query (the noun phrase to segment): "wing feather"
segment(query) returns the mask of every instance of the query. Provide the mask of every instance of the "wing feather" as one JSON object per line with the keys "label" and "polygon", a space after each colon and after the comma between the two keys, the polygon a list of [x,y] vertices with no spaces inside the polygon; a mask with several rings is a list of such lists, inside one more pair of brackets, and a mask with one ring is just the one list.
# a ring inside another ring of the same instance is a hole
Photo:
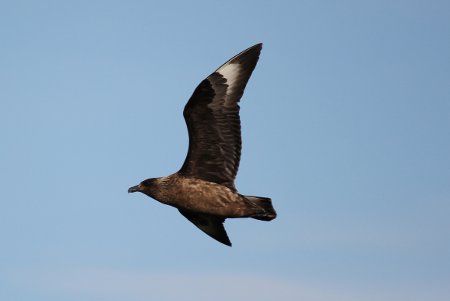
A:
{"label": "wing feather", "polygon": [[241,130],[239,112],[239,102],[248,81],[256,65],[263,44],[257,44],[240,53],[226,62],[198,85],[185,107],[183,114],[187,125],[189,136],[189,147],[187,156],[183,165],[179,172],[181,175],[189,176],[224,185],[235,190],[234,182],[239,166],[241,151]]}
{"label": "wing feather", "polygon": [[205,233],[211,237],[224,244],[228,246],[232,245],[229,239],[225,229],[223,225],[225,218],[203,214],[201,214],[179,209],[179,212],[196,226]]}

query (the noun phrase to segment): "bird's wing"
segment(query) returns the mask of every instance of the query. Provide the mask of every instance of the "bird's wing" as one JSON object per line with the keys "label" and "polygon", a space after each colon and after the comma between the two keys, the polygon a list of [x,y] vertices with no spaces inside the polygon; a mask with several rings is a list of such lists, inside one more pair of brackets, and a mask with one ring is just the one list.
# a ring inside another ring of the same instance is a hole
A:
{"label": "bird's wing", "polygon": [[235,190],[234,181],[239,166],[241,151],[241,134],[238,102],[243,94],[246,85],[256,65],[263,44],[257,44],[233,57],[198,85],[185,107],[183,114],[188,128],[189,138],[189,147],[187,156],[183,165],[179,172],[181,174],[220,184]]}
{"label": "bird's wing", "polygon": [[224,228],[223,224],[225,219],[221,217],[212,216],[203,214],[196,213],[184,210],[179,209],[179,212],[196,226],[205,233],[216,240],[226,245],[231,246],[231,243]]}

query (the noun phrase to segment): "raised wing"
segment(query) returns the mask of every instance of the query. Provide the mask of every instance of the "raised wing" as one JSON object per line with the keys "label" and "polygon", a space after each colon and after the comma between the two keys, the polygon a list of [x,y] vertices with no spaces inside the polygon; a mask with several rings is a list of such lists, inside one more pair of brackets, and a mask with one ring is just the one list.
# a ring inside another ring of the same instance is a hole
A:
{"label": "raised wing", "polygon": [[183,114],[188,128],[189,138],[189,147],[187,156],[183,165],[179,172],[181,174],[224,185],[235,190],[234,182],[239,166],[241,151],[241,134],[238,102],[242,96],[247,83],[256,65],[263,44],[257,44],[240,53],[228,61],[198,85],[185,107]]}

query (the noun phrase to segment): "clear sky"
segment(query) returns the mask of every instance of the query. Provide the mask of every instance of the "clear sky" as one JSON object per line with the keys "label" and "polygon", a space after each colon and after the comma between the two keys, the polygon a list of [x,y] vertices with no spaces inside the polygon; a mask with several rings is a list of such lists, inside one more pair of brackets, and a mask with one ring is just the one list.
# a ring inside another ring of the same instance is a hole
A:
{"label": "clear sky", "polygon": [[[0,300],[62,301],[227,300],[387,301],[450,300],[450,3],[446,1],[30,1],[0,1]],[[127,194],[127,188],[149,177],[168,175],[180,168],[187,150],[188,138],[181,110],[198,83],[233,55],[260,41],[265,45],[241,103],[243,154],[236,184],[241,193],[271,197],[279,218],[269,223],[249,219],[227,220],[226,227],[234,247],[228,248],[203,234],[174,210],[140,194]]]}

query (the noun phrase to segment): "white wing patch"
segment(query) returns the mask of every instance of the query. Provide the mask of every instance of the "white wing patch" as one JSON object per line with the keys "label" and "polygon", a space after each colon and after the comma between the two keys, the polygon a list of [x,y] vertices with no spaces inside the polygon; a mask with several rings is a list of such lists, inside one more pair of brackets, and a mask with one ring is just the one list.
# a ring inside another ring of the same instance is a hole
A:
{"label": "white wing patch", "polygon": [[241,65],[239,64],[235,64],[231,63],[224,66],[223,66],[216,71],[220,74],[226,79],[228,87],[227,91],[227,95],[228,95],[232,94],[235,87],[235,83],[239,80],[239,75],[241,71]]}

